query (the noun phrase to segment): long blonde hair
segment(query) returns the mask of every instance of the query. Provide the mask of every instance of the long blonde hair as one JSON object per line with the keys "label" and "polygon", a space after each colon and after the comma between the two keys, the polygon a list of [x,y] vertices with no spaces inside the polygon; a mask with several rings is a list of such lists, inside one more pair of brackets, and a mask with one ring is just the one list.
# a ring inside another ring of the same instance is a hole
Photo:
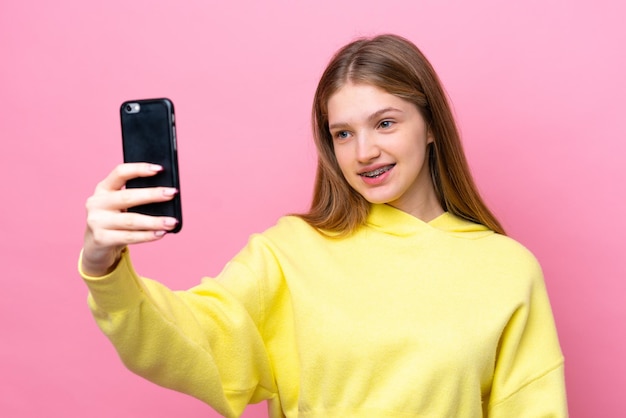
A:
{"label": "long blonde hair", "polygon": [[432,131],[434,138],[428,149],[429,167],[436,194],[443,209],[460,217],[486,226],[497,233],[505,234],[504,229],[481,198],[471,175],[451,109],[440,81],[432,66],[418,48],[411,42],[397,35],[384,34],[370,39],[359,39],[345,46],[334,55],[321,78],[314,97],[312,113],[312,123],[314,138],[318,153],[317,171],[312,202],[308,213],[298,215],[315,228],[347,235],[364,223],[369,213],[370,203],[352,188],[344,178],[335,156],[332,137],[329,131],[327,104],[330,97],[348,82],[369,84],[380,88],[415,105]]}

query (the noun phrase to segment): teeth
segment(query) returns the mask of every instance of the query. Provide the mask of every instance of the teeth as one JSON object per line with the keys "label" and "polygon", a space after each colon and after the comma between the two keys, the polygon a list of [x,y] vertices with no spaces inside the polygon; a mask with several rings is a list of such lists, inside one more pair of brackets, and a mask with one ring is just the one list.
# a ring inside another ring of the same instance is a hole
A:
{"label": "teeth", "polygon": [[392,166],[387,166],[368,172],[363,173],[360,175],[367,177],[376,177],[391,169]]}

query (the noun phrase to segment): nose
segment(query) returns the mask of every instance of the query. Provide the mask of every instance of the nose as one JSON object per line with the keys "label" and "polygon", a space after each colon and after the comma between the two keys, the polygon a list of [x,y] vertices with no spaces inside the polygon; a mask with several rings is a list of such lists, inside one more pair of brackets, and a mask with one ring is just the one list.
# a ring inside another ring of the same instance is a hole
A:
{"label": "nose", "polygon": [[363,133],[359,133],[356,139],[356,156],[359,162],[363,163],[367,163],[377,158],[380,154],[380,149],[377,144],[374,137],[370,135]]}

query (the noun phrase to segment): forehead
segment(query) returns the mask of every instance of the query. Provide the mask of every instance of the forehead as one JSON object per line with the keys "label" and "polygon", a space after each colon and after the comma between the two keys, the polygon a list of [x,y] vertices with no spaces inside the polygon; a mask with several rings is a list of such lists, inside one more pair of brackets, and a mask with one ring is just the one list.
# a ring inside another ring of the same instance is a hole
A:
{"label": "forehead", "polygon": [[383,89],[374,85],[361,83],[357,84],[349,82],[345,84],[329,97],[327,104],[328,119],[330,123],[337,122],[347,122],[354,119],[364,119],[381,110],[387,108],[395,108],[400,110],[404,110],[412,104],[403,99],[389,93]]}

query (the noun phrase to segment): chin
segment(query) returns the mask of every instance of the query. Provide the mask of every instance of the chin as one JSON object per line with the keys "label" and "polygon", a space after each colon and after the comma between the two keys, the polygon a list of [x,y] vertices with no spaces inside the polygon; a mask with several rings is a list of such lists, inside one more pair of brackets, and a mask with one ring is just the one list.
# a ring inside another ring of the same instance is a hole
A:
{"label": "chin", "polygon": [[395,196],[393,197],[377,196],[373,196],[365,194],[361,194],[369,203],[374,204],[386,204],[394,202],[396,200]]}

